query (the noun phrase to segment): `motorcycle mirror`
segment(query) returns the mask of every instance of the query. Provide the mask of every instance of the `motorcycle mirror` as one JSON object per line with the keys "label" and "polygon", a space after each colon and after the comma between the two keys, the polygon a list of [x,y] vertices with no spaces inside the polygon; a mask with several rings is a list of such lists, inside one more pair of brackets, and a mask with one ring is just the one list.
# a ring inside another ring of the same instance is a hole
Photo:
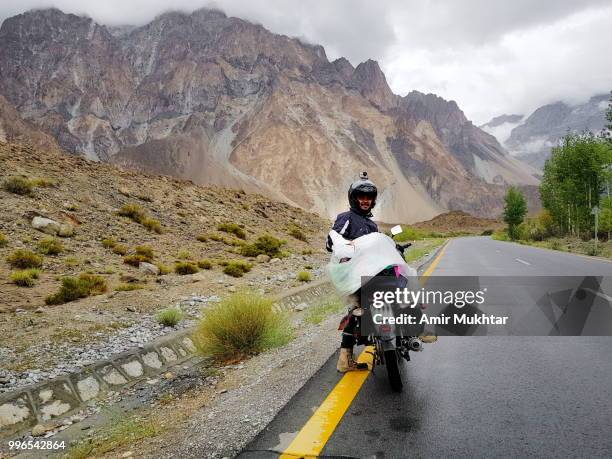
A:
{"label": "motorcycle mirror", "polygon": [[401,225],[397,225],[393,227],[392,226],[391,231],[390,229],[392,235],[395,236],[403,232]]}

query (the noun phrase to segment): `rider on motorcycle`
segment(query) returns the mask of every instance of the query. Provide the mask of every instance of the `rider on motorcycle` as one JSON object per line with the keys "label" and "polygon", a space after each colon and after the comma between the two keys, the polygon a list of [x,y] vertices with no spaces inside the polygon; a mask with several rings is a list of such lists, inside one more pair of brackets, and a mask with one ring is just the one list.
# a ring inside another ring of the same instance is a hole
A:
{"label": "rider on motorcycle", "polygon": [[[350,210],[338,215],[332,229],[346,239],[351,241],[365,235],[379,231],[376,223],[371,220],[372,214],[371,212],[376,203],[377,189],[373,182],[368,179],[367,172],[363,172],[358,180],[351,184],[348,191]],[[340,354],[336,369],[343,373],[348,371],[368,369],[367,364],[354,362],[353,353],[353,348],[356,343],[355,328],[358,324],[358,318],[351,314],[343,329]],[[328,235],[326,249],[331,253],[333,244],[332,239]],[[354,307],[359,304],[359,291],[350,298],[355,303]]]}

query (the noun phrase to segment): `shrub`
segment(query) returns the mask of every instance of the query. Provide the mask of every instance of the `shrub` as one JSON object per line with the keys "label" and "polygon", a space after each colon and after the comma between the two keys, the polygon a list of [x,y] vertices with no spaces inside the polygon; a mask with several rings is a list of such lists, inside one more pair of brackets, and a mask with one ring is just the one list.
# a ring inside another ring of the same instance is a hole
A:
{"label": "shrub", "polygon": [[176,274],[182,275],[186,275],[193,274],[199,272],[199,269],[197,265],[193,263],[189,262],[177,262],[175,263],[175,267],[174,269]]}
{"label": "shrub", "polygon": [[313,268],[313,266],[311,265],[306,265],[305,264],[304,269],[308,270],[312,270]]}
{"label": "shrub", "polygon": [[128,218],[140,224],[146,217],[146,215],[142,208],[137,204],[132,203],[128,203],[123,205],[118,212],[118,215]]}
{"label": "shrub", "polygon": [[199,352],[207,356],[211,356],[218,360],[226,360],[246,357],[268,349],[281,346],[287,343],[292,338],[292,331],[287,316],[273,311],[273,302],[270,298],[247,292],[239,292],[228,297],[203,311],[203,317],[194,331],[193,340]]}
{"label": "shrub", "polygon": [[187,250],[181,250],[177,253],[176,257],[180,260],[188,260],[193,258],[191,253]]}
{"label": "shrub", "polygon": [[217,234],[212,234],[211,236],[210,234],[210,239],[217,242],[221,242],[225,239],[223,237]]}
{"label": "shrub", "polygon": [[27,287],[31,287],[35,284],[34,280],[39,278],[40,274],[40,270],[36,268],[29,269],[12,272],[10,278],[11,282],[19,286]]}
{"label": "shrub", "polygon": [[140,263],[143,262],[151,262],[150,258],[147,257],[142,255],[136,254],[132,254],[123,257],[123,261],[124,263],[134,267],[139,267]]}
{"label": "shrub", "polygon": [[72,267],[77,266],[81,264],[81,262],[78,258],[73,256],[69,256],[64,259],[64,263],[66,266],[70,266]]}
{"label": "shrub", "polygon": [[199,261],[198,262],[198,267],[202,269],[208,270],[212,269],[212,265],[213,266],[211,261],[204,259]]}
{"label": "shrub", "polygon": [[17,249],[8,256],[5,260],[14,268],[21,269],[38,268],[42,267],[43,258],[29,250],[23,249]]}
{"label": "shrub", "polygon": [[298,281],[305,282],[310,282],[312,279],[312,277],[310,273],[306,271],[302,271],[298,272],[296,277]]}
{"label": "shrub", "polygon": [[135,247],[135,253],[151,260],[154,258],[154,252],[152,248],[148,246],[144,245],[140,245],[140,246]]}
{"label": "shrub", "polygon": [[199,234],[196,239],[200,242],[206,242],[208,241],[208,237],[204,234]]}
{"label": "shrub", "polygon": [[490,229],[486,229],[480,234],[483,236],[491,236],[493,234],[494,230]]}
{"label": "shrub", "polygon": [[115,289],[115,291],[130,291],[142,289],[145,287],[142,283],[123,283],[118,285]]}
{"label": "shrub", "polygon": [[31,195],[33,191],[34,186],[31,181],[23,177],[15,176],[6,179],[3,183],[3,188],[5,191],[20,195]]}
{"label": "shrub", "polygon": [[553,250],[561,250],[561,244],[558,240],[554,240],[550,242],[550,248]]}
{"label": "shrub", "polygon": [[118,255],[122,255],[122,256],[127,254],[128,250],[126,246],[121,244],[116,244],[111,249],[113,253]]}
{"label": "shrub", "polygon": [[109,249],[111,249],[115,247],[117,243],[116,242],[114,239],[110,238],[106,238],[101,240],[101,244],[104,248]]}
{"label": "shrub", "polygon": [[2,233],[0,233],[0,248],[5,247],[7,244],[8,246],[8,240],[6,236]]}
{"label": "shrub", "polygon": [[226,263],[223,270],[224,273],[233,277],[242,277],[245,273],[251,271],[252,265],[243,261],[239,260],[233,260]]}
{"label": "shrub", "polygon": [[494,231],[494,232],[491,237],[495,240],[504,241],[510,241],[510,238],[506,230],[500,230],[498,231]]}
{"label": "shrub", "polygon": [[107,289],[106,281],[100,276],[85,273],[81,273],[78,277],[62,277],[60,289],[57,293],[48,296],[45,300],[46,304],[50,305],[61,304],[94,295],[98,295],[104,293]]}
{"label": "shrub", "polygon": [[45,255],[57,255],[63,252],[64,248],[62,242],[57,239],[53,237],[44,237],[38,244],[38,248],[39,252]]}
{"label": "shrub", "polygon": [[141,223],[147,230],[160,234],[162,233],[162,228],[160,223],[158,220],[151,218],[144,218]]}
{"label": "shrub", "polygon": [[220,231],[227,232],[225,233],[233,234],[237,237],[241,239],[245,239],[246,238],[246,234],[244,230],[237,224],[233,223],[224,223],[219,225],[218,225],[217,229]]}
{"label": "shrub", "polygon": [[33,179],[29,182],[31,183],[33,187],[39,187],[43,188],[54,187],[57,185],[55,181],[51,179],[43,178],[35,178],[37,179]]}
{"label": "shrub", "polygon": [[177,325],[180,321],[182,319],[183,315],[180,309],[176,308],[168,308],[159,312],[156,316],[156,320],[161,324],[168,327],[173,327]]}
{"label": "shrub", "polygon": [[253,244],[245,244],[239,249],[239,253],[245,256],[251,257],[255,257],[261,254],[265,254],[271,257],[278,257],[281,253],[281,247],[284,243],[284,241],[278,239],[268,234],[260,236]]}
{"label": "shrub", "polygon": [[298,240],[302,241],[307,242],[307,238],[305,234],[304,234],[302,230],[296,227],[294,227],[289,230],[288,234]]}
{"label": "shrub", "polygon": [[159,275],[164,275],[169,274],[172,270],[170,267],[164,264],[160,263],[156,263],[155,265],[159,270]]}

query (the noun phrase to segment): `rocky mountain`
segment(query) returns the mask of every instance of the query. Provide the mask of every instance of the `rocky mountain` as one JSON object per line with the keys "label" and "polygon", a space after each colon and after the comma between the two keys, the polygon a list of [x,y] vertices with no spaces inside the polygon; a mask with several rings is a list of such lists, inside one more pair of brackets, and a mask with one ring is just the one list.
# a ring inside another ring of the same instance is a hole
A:
{"label": "rocky mountain", "polygon": [[[557,145],[559,141],[568,131],[575,132],[581,132],[587,130],[598,132],[602,130],[605,124],[605,112],[608,106],[609,95],[603,94],[591,97],[585,104],[570,105],[564,102],[557,102],[540,107],[524,120],[516,119],[500,119],[503,117],[497,117],[482,127],[497,136],[511,154],[539,169],[541,169],[549,155],[552,147]],[[503,123],[510,134],[505,138],[500,137],[500,128]],[[491,131],[497,127],[497,132]],[[507,129],[510,125],[511,130]]]}
{"label": "rocky mountain", "polygon": [[537,172],[508,155],[494,137],[473,125],[454,102],[413,91],[403,98],[392,93],[377,62],[369,60],[355,67],[343,57],[330,63],[323,48],[269,32],[263,27],[204,8],[189,14],[169,12],[140,27],[109,28],[88,19],[52,9],[32,11],[5,20],[0,29],[0,92],[23,118],[54,137],[65,151],[132,168],[188,178],[197,183],[228,186],[261,193],[328,217],[346,207],[346,190],[359,171],[367,170],[382,190],[375,217],[381,220],[410,222],[427,219],[445,210],[464,210],[486,216],[498,215],[504,191],[508,184],[532,187],[538,183]]}

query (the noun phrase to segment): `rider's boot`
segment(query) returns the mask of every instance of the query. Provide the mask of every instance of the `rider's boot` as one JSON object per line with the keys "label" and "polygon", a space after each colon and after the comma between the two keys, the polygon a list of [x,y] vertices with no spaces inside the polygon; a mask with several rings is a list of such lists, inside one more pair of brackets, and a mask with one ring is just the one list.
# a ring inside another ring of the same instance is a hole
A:
{"label": "rider's boot", "polygon": [[362,370],[367,370],[368,368],[367,363],[360,363],[356,362],[353,358],[353,354],[352,349],[348,348],[341,348],[339,357],[337,365],[337,370],[342,373],[349,371]]}

